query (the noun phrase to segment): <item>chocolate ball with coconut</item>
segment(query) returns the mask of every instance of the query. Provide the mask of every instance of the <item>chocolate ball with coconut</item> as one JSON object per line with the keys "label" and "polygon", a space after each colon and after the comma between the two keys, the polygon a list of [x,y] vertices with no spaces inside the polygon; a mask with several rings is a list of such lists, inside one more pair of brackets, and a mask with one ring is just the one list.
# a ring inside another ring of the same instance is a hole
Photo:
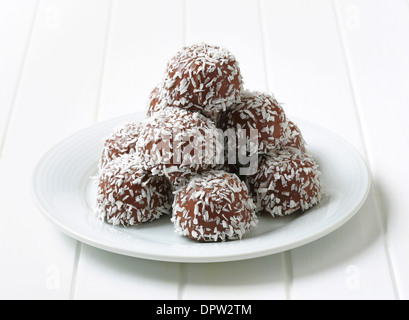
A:
{"label": "chocolate ball with coconut", "polygon": [[136,150],[140,164],[154,175],[162,175],[168,178],[175,189],[187,183],[192,176],[220,166],[220,155],[223,151],[223,138],[212,121],[199,113],[195,112],[191,112],[177,107],[168,107],[155,113],[151,117],[146,119],[137,141]]}
{"label": "chocolate ball with coconut", "polygon": [[[255,151],[259,153],[267,153],[274,152],[277,148],[281,146],[286,130],[287,122],[285,112],[274,96],[266,93],[256,91],[244,90],[241,94],[241,102],[234,105],[221,115],[218,123],[218,127],[224,130],[232,129],[237,132],[239,147],[246,147],[247,152]],[[254,148],[251,146],[255,144]]]}
{"label": "chocolate ball with coconut", "polygon": [[258,220],[255,211],[255,207],[245,184],[234,174],[215,170],[217,171],[210,171],[195,177],[185,186],[176,193],[174,200],[172,218],[176,233],[198,241],[209,241],[213,242],[240,239],[252,229],[257,224]]}
{"label": "chocolate ball with coconut", "polygon": [[306,143],[304,139],[301,131],[297,125],[292,121],[288,119],[287,120],[287,125],[285,128],[284,138],[282,144],[282,149],[289,149],[293,152],[297,152],[306,153]]}
{"label": "chocolate ball with coconut", "polygon": [[101,219],[113,225],[118,225],[129,226],[151,221],[158,219],[161,215],[170,213],[173,197],[170,184],[165,177],[158,176],[154,176],[149,172],[142,169],[137,163],[135,159],[135,154],[126,154],[116,158],[105,165],[101,170],[98,183],[97,196],[97,203],[95,209],[95,214]]}
{"label": "chocolate ball with coconut", "polygon": [[124,154],[131,154],[135,152],[135,146],[142,126],[141,122],[132,121],[128,121],[114,128],[114,129],[109,136],[104,139],[104,145],[102,155],[100,160],[99,165],[100,170],[108,163],[112,160]]}
{"label": "chocolate ball with coconut", "polygon": [[302,212],[318,204],[321,198],[321,188],[320,173],[317,163],[309,155],[298,152],[294,153],[288,150],[282,150],[273,155],[269,155],[261,156],[261,160],[256,175],[248,176],[246,182],[259,214],[270,214],[273,216],[282,216],[291,214],[297,212]]}
{"label": "chocolate ball with coconut", "polygon": [[[147,118],[152,116],[157,112],[168,107],[175,107],[176,105],[172,103],[173,104],[169,104],[165,98],[164,100],[163,93],[163,83],[159,83],[161,84],[156,85],[151,92],[148,98],[146,114]],[[192,104],[188,107],[183,109],[185,109],[192,112],[198,112],[203,114],[201,106],[197,106]],[[212,117],[208,117],[211,118],[212,120]]]}
{"label": "chocolate ball with coconut", "polygon": [[238,62],[234,56],[226,49],[222,47],[200,43],[185,47],[181,50],[168,62],[161,92],[163,100],[168,104],[195,111],[199,111],[203,114],[215,120],[220,112],[225,110],[233,104],[238,102],[240,98],[240,93],[243,88],[243,82]]}

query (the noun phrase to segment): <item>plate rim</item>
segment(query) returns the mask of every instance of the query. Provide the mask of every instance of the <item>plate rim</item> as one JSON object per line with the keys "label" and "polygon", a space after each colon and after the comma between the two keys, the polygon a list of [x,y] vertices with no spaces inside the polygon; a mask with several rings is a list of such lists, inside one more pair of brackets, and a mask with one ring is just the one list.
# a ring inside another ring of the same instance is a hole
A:
{"label": "plate rim", "polygon": [[31,193],[35,203],[44,217],[53,225],[57,227],[60,231],[76,240],[100,249],[118,254],[151,260],[171,262],[194,263],[224,262],[251,259],[274,254],[300,247],[317,240],[331,233],[349,221],[361,208],[369,195],[372,179],[369,168],[366,161],[360,152],[346,140],[330,130],[311,121],[295,116],[288,115],[287,117],[296,122],[303,122],[319,130],[324,132],[348,148],[359,161],[361,166],[365,169],[365,190],[362,188],[362,195],[359,202],[356,203],[354,208],[350,210],[348,214],[343,215],[329,226],[318,231],[313,234],[307,235],[293,242],[270,248],[264,248],[250,252],[242,253],[233,253],[226,256],[217,254],[201,256],[193,256],[189,257],[178,253],[174,253],[170,255],[164,255],[160,253],[151,253],[136,251],[131,251],[104,243],[98,240],[89,237],[66,226],[48,211],[44,206],[38,193],[39,191],[36,185],[41,181],[40,176],[41,170],[45,161],[54,151],[79,135],[83,135],[88,131],[96,130],[98,126],[105,126],[110,123],[115,124],[122,120],[129,120],[138,115],[142,116],[143,112],[137,112],[109,119],[95,123],[67,136],[50,148],[42,156],[38,161],[32,172],[31,187]]}

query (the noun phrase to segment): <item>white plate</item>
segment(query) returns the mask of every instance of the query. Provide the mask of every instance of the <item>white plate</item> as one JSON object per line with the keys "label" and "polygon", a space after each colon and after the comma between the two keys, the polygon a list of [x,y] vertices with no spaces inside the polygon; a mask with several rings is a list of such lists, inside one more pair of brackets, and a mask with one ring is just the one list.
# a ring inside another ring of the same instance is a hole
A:
{"label": "white plate", "polygon": [[102,139],[110,133],[114,127],[130,119],[143,120],[144,114],[133,114],[94,125],[64,140],[49,151],[40,161],[33,175],[33,191],[36,201],[46,218],[68,235],[87,244],[112,252],[147,259],[180,262],[214,262],[247,259],[276,253],[300,246],[322,237],[341,226],[357,212],[364,202],[369,191],[370,179],[366,165],[359,153],[342,139],[330,132],[314,124],[292,117],[300,128],[308,144],[308,150],[319,163],[326,192],[321,203],[303,214],[279,218],[260,217],[259,226],[241,240],[218,243],[199,243],[175,234],[169,216],[164,216],[153,222],[131,227],[112,226],[96,218],[92,213],[95,201],[96,189],[95,181],[90,178],[97,175],[97,165],[103,146]]}

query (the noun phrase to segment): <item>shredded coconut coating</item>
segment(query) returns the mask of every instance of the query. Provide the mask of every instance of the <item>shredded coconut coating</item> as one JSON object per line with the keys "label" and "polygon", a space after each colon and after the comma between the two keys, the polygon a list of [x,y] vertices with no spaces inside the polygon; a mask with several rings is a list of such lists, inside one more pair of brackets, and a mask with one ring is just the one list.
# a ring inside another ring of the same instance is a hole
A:
{"label": "shredded coconut coating", "polygon": [[204,115],[208,116],[215,117],[218,112],[223,111],[232,104],[238,102],[240,98],[240,93],[243,88],[243,82],[238,62],[234,56],[226,49],[222,47],[201,43],[185,47],[181,50],[168,62],[163,82],[162,99],[169,105],[177,106],[194,111],[201,110]]}
{"label": "shredded coconut coating", "polygon": [[292,121],[287,119],[287,125],[285,129],[284,137],[282,145],[282,149],[290,149],[295,152],[300,151],[298,152],[306,153],[306,143],[304,139],[301,131],[297,125]]}
{"label": "shredded coconut coating", "polygon": [[147,109],[146,113],[147,117],[151,117],[154,113],[164,108],[161,105],[162,101],[160,96],[161,94],[161,90],[162,84],[157,84],[153,89],[150,94],[148,98]]}
{"label": "shredded coconut coating", "polygon": [[273,95],[266,93],[256,91],[244,90],[241,94],[241,102],[234,105],[221,115],[218,125],[222,130],[232,129],[245,131],[247,136],[247,150],[250,150],[250,144],[252,140],[250,138],[250,130],[254,129],[258,131],[258,153],[268,153],[273,152],[280,147],[287,131],[286,129],[287,123],[285,112]]}
{"label": "shredded coconut coating", "polygon": [[140,133],[136,148],[136,152],[138,155],[138,160],[143,168],[150,171],[154,175],[164,175],[169,179],[175,189],[188,182],[192,175],[206,171],[220,166],[218,154],[223,151],[223,138],[212,121],[200,114],[175,107],[168,107],[157,112],[151,117],[145,120],[143,128]]}
{"label": "shredded coconut coating", "polygon": [[104,146],[101,158],[99,164],[100,170],[108,163],[112,160],[124,154],[131,154],[135,152],[135,145],[142,127],[142,123],[133,121],[129,121],[115,128],[112,132],[108,137],[104,139]]}
{"label": "shredded coconut coating", "polygon": [[169,183],[165,177],[154,176],[140,167],[135,160],[135,154],[126,154],[114,159],[101,169],[98,183],[97,202],[95,209],[96,216],[114,225],[122,225],[126,226],[139,224],[157,219],[163,214],[170,214],[171,210],[171,205],[173,198]]}
{"label": "shredded coconut coating", "polygon": [[320,202],[321,196],[321,191],[320,172],[317,164],[311,156],[298,152],[294,153],[287,150],[277,152],[273,157],[272,155],[262,156],[257,173],[252,176],[248,176],[246,182],[257,208],[258,214],[270,214],[273,216],[279,216],[288,215],[300,211],[305,211]]}
{"label": "shredded coconut coating", "polygon": [[[166,100],[163,99],[162,94],[163,88],[163,84],[158,84],[151,92],[148,98],[147,108],[146,115],[148,117],[152,117],[156,113],[166,108],[171,107],[178,107],[173,104],[168,104]],[[191,112],[196,112],[200,113],[210,119],[215,123],[217,121],[219,113],[217,112],[210,113],[206,113],[200,106],[196,106],[192,104],[190,106],[182,108]]]}
{"label": "shredded coconut coating", "polygon": [[231,174],[223,171],[214,170],[195,177],[185,186],[176,193],[173,205],[173,211],[171,220],[174,224],[175,232],[180,235],[188,237],[198,241],[209,241],[213,242],[240,239],[251,230],[251,228],[257,225],[258,221],[255,211],[255,206],[249,194],[246,186],[235,174]]}

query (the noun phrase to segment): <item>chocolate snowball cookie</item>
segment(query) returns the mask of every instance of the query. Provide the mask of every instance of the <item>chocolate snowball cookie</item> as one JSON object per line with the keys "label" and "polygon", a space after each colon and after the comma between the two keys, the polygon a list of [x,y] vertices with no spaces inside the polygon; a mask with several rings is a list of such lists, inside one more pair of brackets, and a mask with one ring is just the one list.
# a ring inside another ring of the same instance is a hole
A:
{"label": "chocolate snowball cookie", "polygon": [[176,193],[174,200],[172,218],[176,232],[181,235],[199,241],[222,241],[240,239],[252,229],[257,224],[258,220],[255,213],[255,207],[245,184],[234,174],[216,170],[207,172],[202,175],[195,176],[189,183]]}
{"label": "chocolate snowball cookie", "polygon": [[114,129],[109,136],[104,139],[104,145],[102,155],[99,164],[100,169],[106,165],[110,161],[124,154],[130,154],[135,152],[135,146],[137,139],[138,139],[142,124],[140,122],[132,121],[128,121],[114,128]]}
{"label": "chocolate snowball cookie", "polygon": [[321,198],[321,191],[320,172],[317,164],[311,156],[297,152],[293,153],[286,150],[273,155],[262,156],[257,173],[247,177],[247,184],[254,202],[256,203],[258,214],[270,214],[273,216],[281,216],[304,211],[319,203]]}
{"label": "chocolate snowball cookie", "polygon": [[232,106],[220,116],[218,127],[224,130],[232,129],[236,131],[239,141],[242,141],[240,147],[246,147],[248,152],[252,150],[251,144],[256,144],[254,147],[258,153],[269,153],[275,150],[281,146],[284,136],[287,132],[286,128],[287,124],[286,116],[284,110],[272,95],[265,93],[256,91],[244,90],[241,94],[241,102]]}
{"label": "chocolate snowball cookie", "polygon": [[122,225],[126,226],[139,224],[157,219],[163,214],[169,214],[171,210],[171,205],[173,197],[169,183],[165,177],[154,176],[149,172],[142,169],[135,160],[135,154],[126,154],[116,158],[105,165],[102,169],[99,177],[97,193],[97,203],[95,209],[95,214],[101,219],[113,225]]}
{"label": "chocolate snowball cookie", "polygon": [[164,175],[169,179],[175,189],[179,187],[188,181],[192,175],[199,173],[218,167],[223,159],[220,159],[219,154],[223,152],[223,138],[212,121],[199,113],[195,112],[191,112],[177,107],[168,107],[155,113],[151,117],[146,119],[138,139],[136,147],[136,152],[142,167],[149,171],[154,175]]}
{"label": "chocolate snowball cookie", "polygon": [[240,93],[243,88],[243,82],[238,62],[234,56],[226,49],[222,47],[200,43],[185,47],[181,50],[168,62],[163,83],[162,93],[162,97],[168,104],[196,111],[199,109],[204,115],[214,117],[217,112],[224,111],[228,107],[240,101]]}

